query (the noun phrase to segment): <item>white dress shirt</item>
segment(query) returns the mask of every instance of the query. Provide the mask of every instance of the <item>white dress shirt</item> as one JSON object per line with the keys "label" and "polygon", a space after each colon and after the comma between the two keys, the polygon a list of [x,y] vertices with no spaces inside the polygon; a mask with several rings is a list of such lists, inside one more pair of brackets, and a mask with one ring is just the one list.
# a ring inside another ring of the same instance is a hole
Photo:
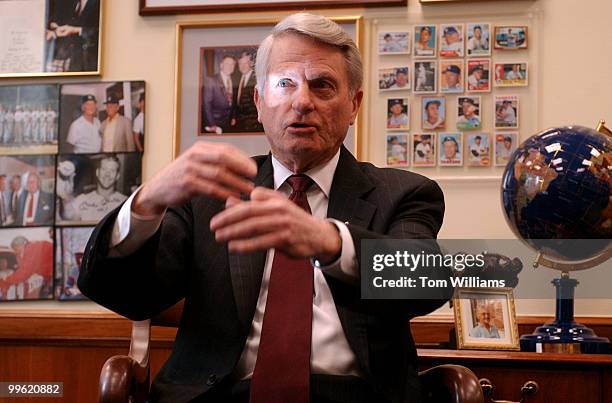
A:
{"label": "white dress shirt", "polygon": [[[355,250],[351,235],[346,225],[336,220],[329,219],[338,228],[342,241],[342,248],[340,258],[328,266],[313,268],[314,278],[313,313],[311,353],[311,373],[318,374],[361,376],[356,358],[348,343],[341,324],[330,289],[324,277],[323,272],[346,282],[357,284],[359,280],[358,268]],[[137,190],[127,201],[121,209],[114,225],[111,240],[111,255],[120,256],[132,253],[157,231],[164,215],[144,217],[131,211],[131,205]],[[274,254],[274,250],[270,249],[267,253],[261,287],[251,328],[241,356],[236,368],[235,375],[240,379],[247,379],[252,376],[256,360],[267,297],[269,281]],[[339,151],[329,162],[304,173],[316,183],[306,193],[313,216],[320,218],[326,218],[331,186],[339,158]],[[288,197],[292,189],[285,181],[293,173],[280,163],[276,158],[272,157],[274,176],[274,188]]]}

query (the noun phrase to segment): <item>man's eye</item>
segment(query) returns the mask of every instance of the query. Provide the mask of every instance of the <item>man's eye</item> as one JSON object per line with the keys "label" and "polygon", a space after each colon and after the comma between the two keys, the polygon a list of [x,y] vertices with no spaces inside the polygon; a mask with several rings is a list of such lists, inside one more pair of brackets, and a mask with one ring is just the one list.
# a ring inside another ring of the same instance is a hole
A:
{"label": "man's eye", "polygon": [[323,80],[319,80],[313,83],[313,87],[321,89],[329,89],[333,88],[333,86],[330,82]]}
{"label": "man's eye", "polygon": [[288,79],[281,79],[280,81],[279,79],[278,85],[279,87],[284,88],[289,87],[291,85],[291,81]]}

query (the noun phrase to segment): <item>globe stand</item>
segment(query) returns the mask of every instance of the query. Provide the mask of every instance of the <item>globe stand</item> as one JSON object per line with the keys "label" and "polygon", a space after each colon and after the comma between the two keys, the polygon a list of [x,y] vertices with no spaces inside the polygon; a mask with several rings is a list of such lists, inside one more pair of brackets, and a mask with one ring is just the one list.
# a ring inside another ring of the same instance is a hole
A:
{"label": "globe stand", "polygon": [[[569,278],[569,272],[563,271],[560,278],[554,279],[551,283],[556,287],[556,309],[555,320],[542,326],[537,327],[533,334],[521,336],[520,341],[521,351],[544,352],[577,353],[608,354],[612,348],[608,339],[604,337],[599,337],[589,328],[574,321],[574,291],[579,282],[574,279]],[[538,265],[537,260],[534,266]]]}

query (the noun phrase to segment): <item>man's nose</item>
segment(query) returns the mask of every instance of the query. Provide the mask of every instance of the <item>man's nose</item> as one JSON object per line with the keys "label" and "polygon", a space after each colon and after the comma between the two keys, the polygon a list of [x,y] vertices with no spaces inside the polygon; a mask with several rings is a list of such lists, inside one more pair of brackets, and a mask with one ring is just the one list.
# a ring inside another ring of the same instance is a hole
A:
{"label": "man's nose", "polygon": [[294,92],[294,96],[292,104],[293,110],[299,114],[304,115],[314,110],[314,105],[311,91],[308,85],[305,83],[298,86],[297,90]]}

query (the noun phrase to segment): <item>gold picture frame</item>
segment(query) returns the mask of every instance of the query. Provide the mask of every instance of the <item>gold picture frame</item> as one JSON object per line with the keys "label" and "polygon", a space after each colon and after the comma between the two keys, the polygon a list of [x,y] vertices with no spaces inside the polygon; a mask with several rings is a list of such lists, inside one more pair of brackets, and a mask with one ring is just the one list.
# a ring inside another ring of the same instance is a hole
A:
{"label": "gold picture frame", "polygon": [[513,293],[512,288],[461,288],[456,290],[453,305],[457,345],[457,349],[496,350],[520,350],[518,330]]}
{"label": "gold picture frame", "polygon": [[[267,153],[269,149],[265,135],[242,134],[210,135],[202,135],[200,122],[202,114],[200,99],[202,92],[201,77],[199,77],[202,48],[241,47],[257,46],[280,19],[268,19],[178,22],[176,25],[175,100],[173,140],[173,157],[175,158],[198,139],[231,143],[251,155]],[[363,16],[345,16],[331,18],[345,28],[352,36],[357,46],[361,49],[363,42]],[[354,126],[349,129],[345,144],[358,160],[361,154],[361,128],[363,120],[363,108],[361,108]]]}
{"label": "gold picture frame", "polygon": [[[27,27],[19,30],[21,35],[13,39],[18,42],[22,43],[20,47],[31,45],[35,48],[40,45],[43,50],[42,59],[33,64],[41,63],[42,67],[40,71],[15,71],[3,72],[0,69],[0,79],[5,78],[62,77],[87,76],[102,76],[103,25],[104,17],[105,0],[99,0],[86,3],[82,12],[90,14],[90,10],[86,7],[99,7],[99,10],[94,8],[95,12],[99,12],[97,31],[97,49],[95,53],[96,57],[95,63],[96,67],[93,69],[74,71],[46,71],[51,65],[56,66],[56,60],[49,61],[53,54],[52,54],[54,47],[50,44],[55,42],[56,36],[53,30],[53,40],[47,41],[46,35],[49,31],[48,26],[40,27],[32,27],[34,31],[42,29],[43,36],[37,45],[32,39],[39,36],[34,32],[28,32]],[[37,7],[31,8],[31,3],[21,2],[24,4],[19,4],[19,1],[7,1],[3,6],[14,11],[23,13],[23,18],[18,18],[14,16],[6,16],[17,23],[22,20],[33,20],[32,15],[34,9],[39,11]],[[14,55],[11,62],[11,56],[2,53],[2,49],[0,49],[0,65],[12,64],[16,64],[23,68],[23,64],[19,60],[19,55]],[[52,22],[49,10],[43,7],[42,13],[44,17],[45,24],[49,24]],[[3,24],[0,18],[0,36],[6,35],[4,30],[11,30],[10,24]],[[21,11],[18,8],[19,6],[28,8]],[[28,54],[21,55],[22,58],[27,59]],[[38,53],[31,49],[33,55]],[[42,3],[49,4],[43,0]],[[83,55],[80,56],[87,60]],[[25,46],[22,42],[25,41]]]}

